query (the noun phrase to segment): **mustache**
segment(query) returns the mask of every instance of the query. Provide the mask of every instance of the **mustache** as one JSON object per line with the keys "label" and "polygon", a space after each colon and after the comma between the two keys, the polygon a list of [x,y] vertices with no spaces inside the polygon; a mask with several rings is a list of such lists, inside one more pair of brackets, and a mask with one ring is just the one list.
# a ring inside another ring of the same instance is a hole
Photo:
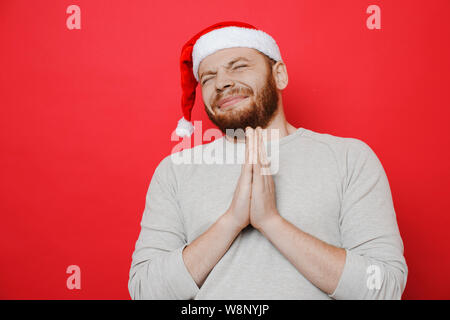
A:
{"label": "mustache", "polygon": [[218,102],[222,99],[226,97],[240,95],[244,95],[249,96],[253,95],[253,90],[249,88],[235,88],[231,89],[227,92],[221,93],[216,95],[211,105],[213,108],[217,108],[218,106]]}

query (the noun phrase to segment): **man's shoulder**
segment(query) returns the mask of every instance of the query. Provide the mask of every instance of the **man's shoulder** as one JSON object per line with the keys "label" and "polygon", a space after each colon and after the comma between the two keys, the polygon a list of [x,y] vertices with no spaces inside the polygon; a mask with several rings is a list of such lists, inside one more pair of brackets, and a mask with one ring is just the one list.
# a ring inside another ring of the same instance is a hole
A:
{"label": "man's shoulder", "polygon": [[326,133],[310,130],[312,129],[305,129],[302,136],[310,140],[315,143],[324,145],[331,149],[335,153],[341,154],[345,154],[349,153],[356,154],[366,153],[372,151],[371,147],[364,141],[358,138],[341,136],[328,133]]}
{"label": "man's shoulder", "polygon": [[[325,146],[330,151],[330,155],[335,161],[341,172],[344,176],[352,176],[351,172],[363,170],[369,175],[371,174],[375,176],[384,169],[379,158],[372,148],[366,142],[361,139],[350,137],[346,137],[325,133],[316,132],[311,130],[305,130],[303,136],[312,141],[312,148],[319,147],[319,145]],[[357,174],[353,176],[358,176]]]}

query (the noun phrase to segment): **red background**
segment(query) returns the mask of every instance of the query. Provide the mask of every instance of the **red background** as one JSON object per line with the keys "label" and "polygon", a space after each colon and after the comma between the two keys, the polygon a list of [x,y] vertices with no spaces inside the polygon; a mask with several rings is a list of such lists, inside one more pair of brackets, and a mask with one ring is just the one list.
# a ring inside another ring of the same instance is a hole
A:
{"label": "red background", "polygon": [[[241,20],[261,28],[276,38],[288,70],[290,82],[283,95],[286,114],[291,123],[314,131],[361,139],[370,145],[382,162],[389,179],[409,270],[404,299],[450,299],[449,171],[450,44],[450,1],[353,1],[212,1],[34,1],[2,0],[0,4],[0,128],[1,132],[0,183],[0,299],[129,299],[127,284],[131,257],[138,234],[148,186],[156,166],[178,142],[169,139],[181,115],[180,98],[179,53],[184,42],[205,27],[222,20]],[[81,7],[81,30],[68,30],[66,9],[71,3]],[[381,7],[381,30],[368,30],[366,9],[371,3]],[[73,264],[81,267],[81,290],[68,290],[66,268]],[[214,127],[203,110],[200,89],[192,119],[203,121],[203,129]]]}

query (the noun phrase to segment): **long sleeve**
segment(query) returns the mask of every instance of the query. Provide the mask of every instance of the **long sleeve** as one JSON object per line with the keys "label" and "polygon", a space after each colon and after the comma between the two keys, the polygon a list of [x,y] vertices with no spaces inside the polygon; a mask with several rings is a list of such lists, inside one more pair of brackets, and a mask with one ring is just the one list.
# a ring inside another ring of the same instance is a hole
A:
{"label": "long sleeve", "polygon": [[403,254],[403,244],[398,227],[390,188],[386,174],[381,163],[371,148],[361,140],[351,139],[346,154],[346,176],[344,180],[344,191],[339,223],[343,248],[346,250],[346,259],[344,269],[335,292],[328,296],[336,299],[401,299],[406,284],[408,269]]}
{"label": "long sleeve", "polygon": [[157,167],[151,180],[146,197],[146,202],[140,226],[141,230],[133,252],[128,284],[129,292],[132,299],[193,299],[197,293],[199,289],[183,262],[182,251],[187,244],[179,206],[176,196],[176,184],[174,172],[170,164],[170,159],[166,157]]}

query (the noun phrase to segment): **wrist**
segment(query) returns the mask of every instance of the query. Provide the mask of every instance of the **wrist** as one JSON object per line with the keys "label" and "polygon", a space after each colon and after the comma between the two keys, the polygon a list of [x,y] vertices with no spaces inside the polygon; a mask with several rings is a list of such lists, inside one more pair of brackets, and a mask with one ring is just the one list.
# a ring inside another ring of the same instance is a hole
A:
{"label": "wrist", "polygon": [[257,226],[254,228],[261,232],[266,232],[272,226],[273,226],[278,223],[284,219],[279,214],[278,212],[274,212],[266,217],[265,219],[261,220]]}
{"label": "wrist", "polygon": [[229,210],[227,210],[220,218],[220,220],[223,226],[228,229],[237,234],[242,230],[245,228],[245,227],[239,224]]}

